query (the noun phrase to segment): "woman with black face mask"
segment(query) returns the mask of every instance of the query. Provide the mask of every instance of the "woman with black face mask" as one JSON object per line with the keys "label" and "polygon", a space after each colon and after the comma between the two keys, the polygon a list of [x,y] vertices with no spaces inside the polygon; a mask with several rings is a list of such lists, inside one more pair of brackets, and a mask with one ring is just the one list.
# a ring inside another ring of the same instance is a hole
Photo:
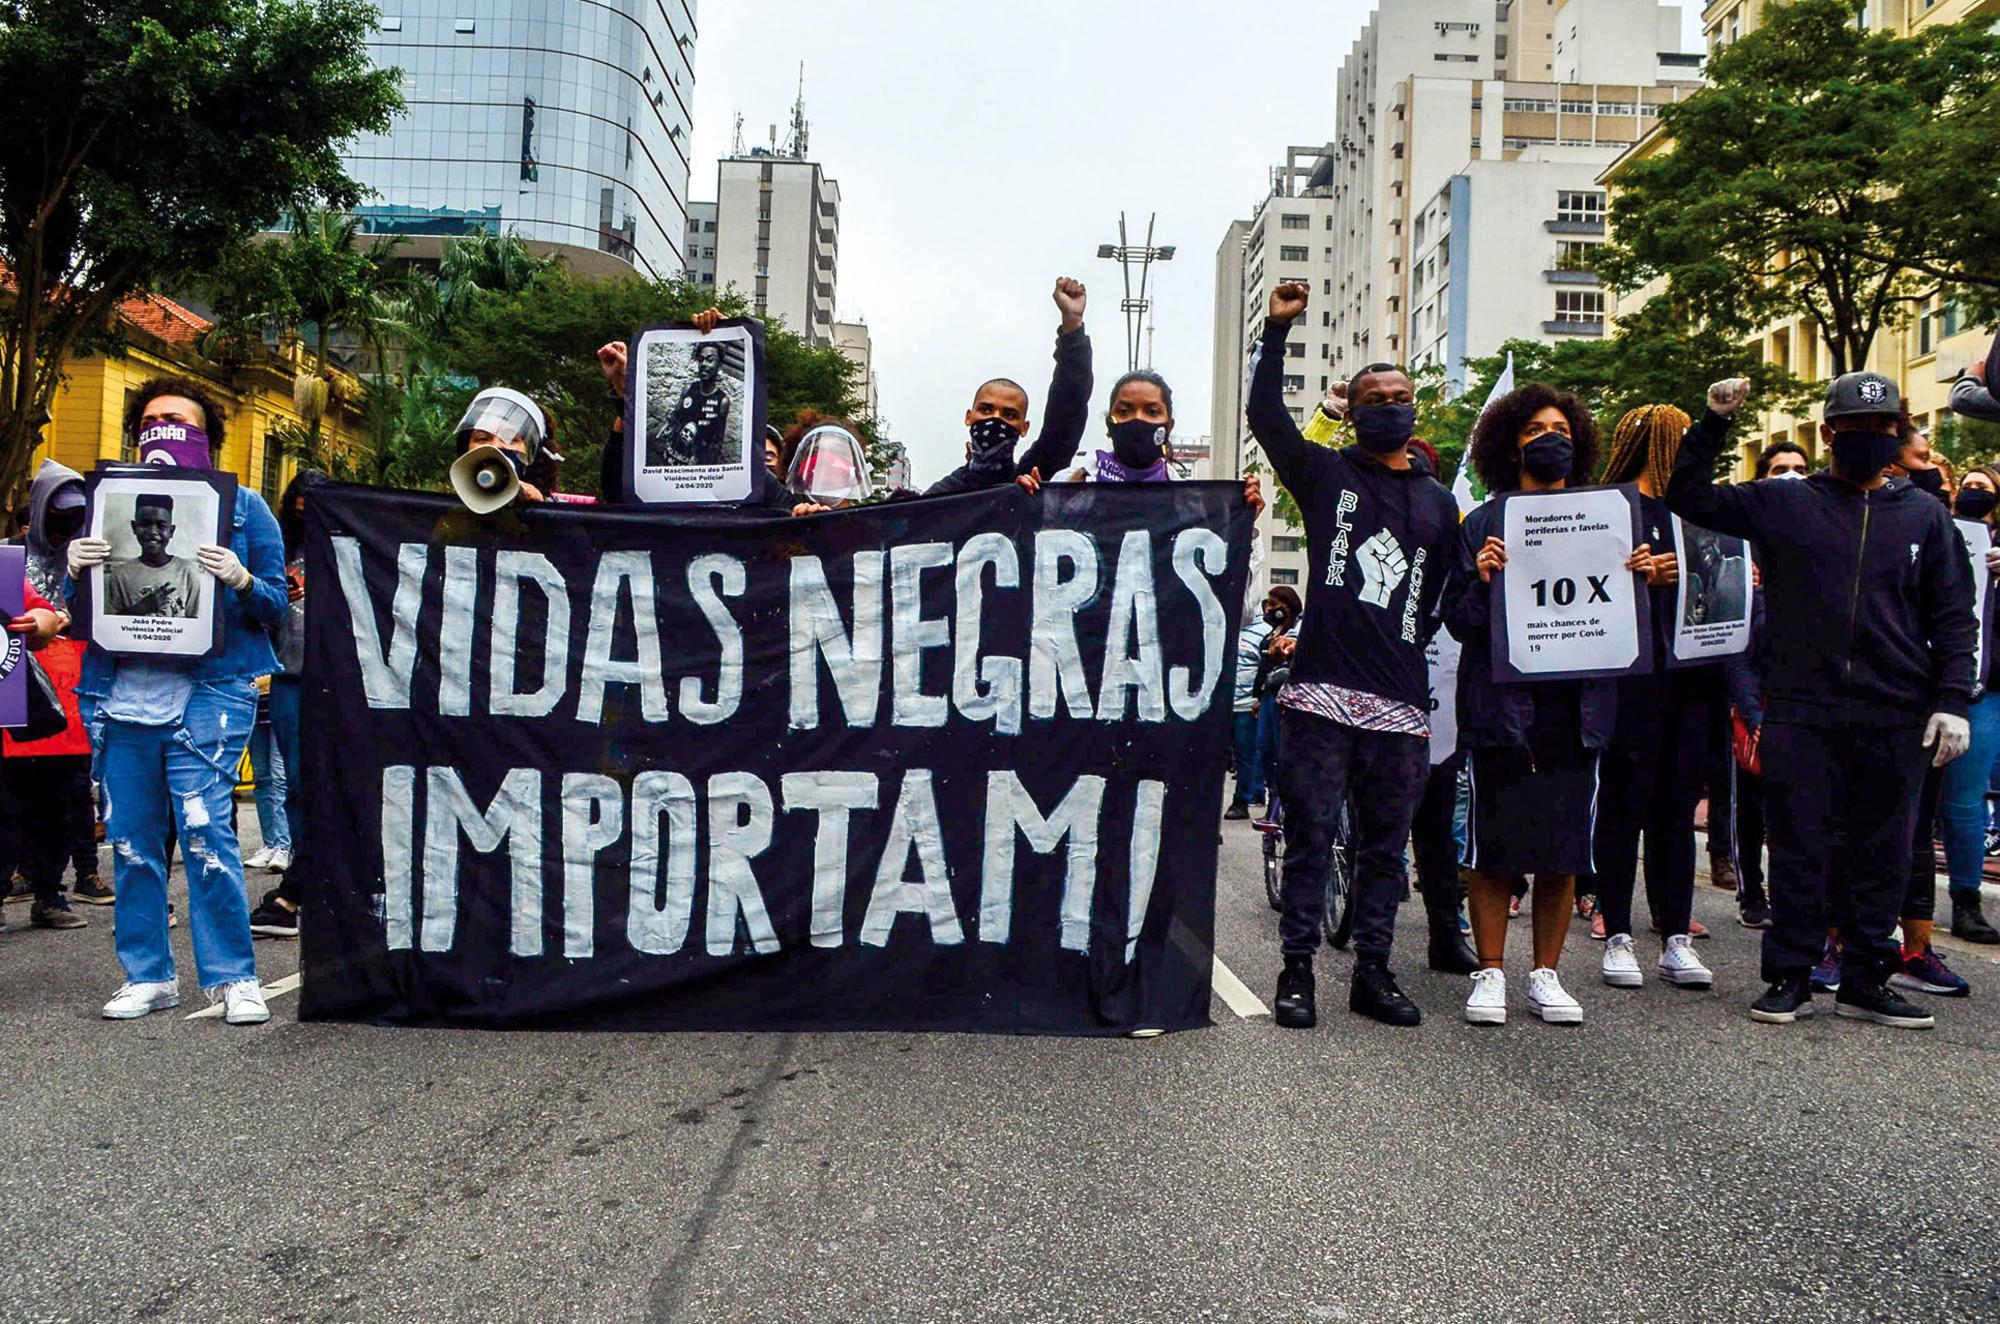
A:
{"label": "woman with black face mask", "polygon": [[[1980,945],[2000,944],[2000,933],[1983,916],[1979,903],[1984,857],[1987,790],[1996,762],[2000,762],[2000,696],[1994,693],[2000,682],[2000,650],[1992,643],[1998,585],[1989,582],[1985,631],[1986,648],[1981,658],[1982,692],[1969,709],[1970,745],[1965,755],[1944,766],[1938,808],[1954,912],[1953,935]],[[1926,943],[1922,952],[1911,953],[1907,925],[1903,968],[1891,979],[1900,987],[1935,993],[1951,993],[1965,988],[1965,980],[1947,970]],[[1955,498],[1956,517],[1992,525],[2000,496],[2000,467],[1982,465],[1967,472]]]}
{"label": "woman with black face mask", "polygon": [[[1508,1015],[1504,955],[1512,879],[1533,875],[1533,961],[1528,982],[1529,1010],[1548,1023],[1580,1023],[1583,1009],[1562,987],[1556,971],[1569,923],[1577,875],[1591,873],[1599,756],[1611,738],[1617,710],[1617,686],[1610,680],[1549,680],[1499,685],[1492,672],[1492,576],[1507,564],[1498,502],[1487,502],[1464,520],[1458,562],[1445,593],[1445,625],[1462,644],[1457,697],[1460,749],[1466,753],[1471,802],[1465,855],[1471,925],[1479,964],[1463,1014],[1473,1024],[1502,1024]],[[1597,431],[1588,410],[1572,395],[1529,383],[1488,406],[1475,428],[1467,457],[1491,493],[1556,490],[1596,472]],[[1627,565],[1634,572],[1651,573],[1650,548],[1641,543]]]}

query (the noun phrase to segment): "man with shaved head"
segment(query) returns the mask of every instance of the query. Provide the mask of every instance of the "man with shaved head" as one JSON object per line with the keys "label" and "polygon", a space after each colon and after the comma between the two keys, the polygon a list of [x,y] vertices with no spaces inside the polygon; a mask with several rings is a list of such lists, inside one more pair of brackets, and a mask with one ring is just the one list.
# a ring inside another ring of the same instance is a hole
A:
{"label": "man with shaved head", "polygon": [[1091,348],[1082,324],[1088,294],[1083,283],[1066,277],[1057,281],[1053,296],[1062,316],[1055,351],[1055,369],[1045,410],[1041,438],[1017,457],[1016,446],[1030,432],[1028,394],[1017,382],[1000,376],[980,385],[963,421],[969,432],[965,463],[925,490],[925,496],[955,494],[1010,483],[1021,477],[1050,478],[1071,462],[1087,423],[1089,400],[1093,388]]}

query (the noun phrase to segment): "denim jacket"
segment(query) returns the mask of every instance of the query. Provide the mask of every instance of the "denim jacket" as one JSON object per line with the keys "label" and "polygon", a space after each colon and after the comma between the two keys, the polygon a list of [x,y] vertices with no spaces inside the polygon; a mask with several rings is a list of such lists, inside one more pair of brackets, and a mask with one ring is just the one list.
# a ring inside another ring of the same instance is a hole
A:
{"label": "denim jacket", "polygon": [[[252,576],[252,584],[240,593],[217,586],[224,648],[213,656],[181,660],[160,659],[162,664],[187,666],[197,682],[248,681],[278,670],[271,638],[288,611],[282,536],[277,520],[264,499],[255,491],[239,487],[236,493],[230,547]],[[109,696],[120,658],[92,643],[87,650],[77,693],[102,699]],[[79,587],[72,578],[65,583],[65,594],[74,601]]]}

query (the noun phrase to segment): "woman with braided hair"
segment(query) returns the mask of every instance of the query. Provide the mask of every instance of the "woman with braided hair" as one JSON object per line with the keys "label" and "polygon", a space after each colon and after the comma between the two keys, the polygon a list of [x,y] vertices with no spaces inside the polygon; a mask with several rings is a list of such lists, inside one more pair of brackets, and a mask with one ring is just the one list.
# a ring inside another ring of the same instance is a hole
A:
{"label": "woman with braided hair", "polygon": [[1602,981],[1613,987],[1637,988],[1644,984],[1632,930],[1632,898],[1643,835],[1647,898],[1666,946],[1656,966],[1663,981],[1687,988],[1711,988],[1714,976],[1694,952],[1691,936],[1695,854],[1692,814],[1701,795],[1712,713],[1720,700],[1721,670],[1716,664],[1673,670],[1667,667],[1680,569],[1671,518],[1662,499],[1679,444],[1692,422],[1684,411],[1666,403],[1631,409],[1617,424],[1602,482],[1637,484],[1641,513],[1641,537],[1652,549],[1653,666],[1650,673],[1619,678],[1616,724],[1601,763],[1602,786],[1596,840],[1598,918],[1607,941],[1601,964]]}

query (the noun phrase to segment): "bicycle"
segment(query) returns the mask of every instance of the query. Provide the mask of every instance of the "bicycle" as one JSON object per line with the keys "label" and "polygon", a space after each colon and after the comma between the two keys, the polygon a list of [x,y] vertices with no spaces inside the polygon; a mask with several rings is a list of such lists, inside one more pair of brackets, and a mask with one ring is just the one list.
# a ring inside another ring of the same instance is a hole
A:
{"label": "bicycle", "polygon": [[[1350,838],[1351,811],[1343,804],[1342,819],[1330,857],[1327,906],[1323,923],[1323,933],[1329,944],[1338,950],[1346,950],[1352,937],[1352,909],[1349,903],[1353,865],[1353,849]],[[1278,794],[1272,789],[1268,818],[1254,821],[1253,826],[1263,835],[1262,856],[1267,899],[1273,911],[1281,911],[1284,839]]]}

